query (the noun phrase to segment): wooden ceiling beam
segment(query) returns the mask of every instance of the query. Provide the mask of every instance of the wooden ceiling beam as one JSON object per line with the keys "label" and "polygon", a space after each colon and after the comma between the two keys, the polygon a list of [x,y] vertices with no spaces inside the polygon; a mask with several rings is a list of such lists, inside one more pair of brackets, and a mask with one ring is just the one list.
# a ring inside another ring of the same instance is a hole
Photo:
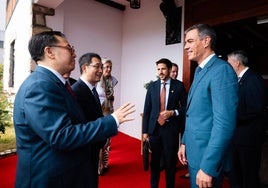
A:
{"label": "wooden ceiling beam", "polygon": [[120,10],[123,11],[125,10],[125,6],[119,3],[109,0],[95,0],[95,1],[105,4],[109,6]]}

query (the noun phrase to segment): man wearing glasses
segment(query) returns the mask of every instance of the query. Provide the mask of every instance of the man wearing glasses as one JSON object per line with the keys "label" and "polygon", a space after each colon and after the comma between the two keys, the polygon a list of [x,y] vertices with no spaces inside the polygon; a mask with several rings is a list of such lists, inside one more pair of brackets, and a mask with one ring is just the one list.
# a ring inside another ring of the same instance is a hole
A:
{"label": "man wearing glasses", "polygon": [[118,125],[124,122],[133,120],[127,116],[134,112],[134,105],[128,103],[122,106],[111,115],[90,122],[86,121],[81,109],[76,102],[75,97],[69,89],[63,75],[72,71],[75,67],[75,61],[76,55],[73,47],[70,46],[66,38],[61,32],[52,31],[37,34],[31,38],[28,47],[31,57],[38,65],[35,70],[22,84],[16,95],[14,106],[14,124],[16,136],[17,152],[18,157],[15,187],[25,188],[32,187],[90,187],[91,183],[89,176],[90,173],[91,163],[89,155],[91,144],[100,141],[117,134]]}
{"label": "man wearing glasses", "polygon": [[[81,77],[77,81],[72,87],[77,99],[76,99],[83,111],[87,121],[93,121],[100,117],[103,117],[103,115],[99,97],[96,91],[96,85],[100,80],[103,72],[102,70],[103,66],[102,65],[101,58],[98,54],[94,53],[86,53],[80,57],[79,62]],[[92,188],[98,188],[98,172],[99,154],[100,150],[105,144],[107,139],[104,139],[103,141],[92,143],[89,148],[90,152],[89,154],[91,163],[89,171],[90,173],[89,177],[92,182],[90,186]]]}

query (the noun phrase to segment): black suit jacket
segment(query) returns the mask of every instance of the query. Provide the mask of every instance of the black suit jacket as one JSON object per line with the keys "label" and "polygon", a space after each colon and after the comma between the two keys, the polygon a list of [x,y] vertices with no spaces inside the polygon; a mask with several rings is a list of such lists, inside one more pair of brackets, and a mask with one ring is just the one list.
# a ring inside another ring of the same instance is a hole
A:
{"label": "black suit jacket", "polygon": [[73,85],[76,81],[77,80],[71,77],[67,78],[69,79],[70,85]]}
{"label": "black suit jacket", "polygon": [[[93,121],[100,117],[103,117],[103,115],[101,107],[99,103],[97,103],[93,94],[89,87],[79,78],[72,86],[73,91],[76,96],[76,99],[83,111],[86,119],[86,121]],[[92,183],[91,184],[90,188],[97,188],[98,186],[98,172],[99,152],[100,148],[101,148],[105,145],[106,141],[107,140],[102,140],[104,141],[96,142],[90,145],[89,150],[91,158],[89,159],[91,164],[90,171],[89,175],[88,176]]]}
{"label": "black suit jacket", "polygon": [[86,119],[86,121],[91,121],[95,120],[100,117],[103,117],[103,115],[101,107],[96,101],[92,92],[88,86],[79,78],[72,86],[73,92],[75,93],[77,102],[79,103],[85,115]]}
{"label": "black suit jacket", "polygon": [[[167,123],[170,125],[175,127],[177,131],[182,131],[184,127],[185,107],[186,109],[187,99],[187,94],[184,85],[181,81],[171,79],[170,85],[169,96],[167,103],[167,110],[178,110],[179,114],[178,116],[174,116],[170,117]],[[158,80],[156,81],[151,83],[148,88],[145,101],[144,107],[143,118],[142,129],[142,133],[146,133],[151,134],[154,132],[159,114],[160,110],[160,88],[161,82],[162,81]]]}
{"label": "black suit jacket", "polygon": [[264,82],[262,77],[249,69],[248,69],[241,78],[239,82],[239,100],[237,110],[237,125],[236,130],[234,136],[234,143],[240,145],[250,146],[251,145],[255,146],[259,145],[264,142],[265,130],[264,132],[265,124],[266,98],[265,87]]}

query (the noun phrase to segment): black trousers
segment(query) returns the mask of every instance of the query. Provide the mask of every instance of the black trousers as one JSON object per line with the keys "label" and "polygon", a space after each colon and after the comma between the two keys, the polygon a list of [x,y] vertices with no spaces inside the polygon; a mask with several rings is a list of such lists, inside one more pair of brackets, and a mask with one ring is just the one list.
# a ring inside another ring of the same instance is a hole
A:
{"label": "black trousers", "polygon": [[231,186],[231,188],[260,188],[260,181],[259,174],[261,159],[261,151],[262,151],[260,146],[246,146],[234,145],[233,152],[233,167],[229,175],[230,182]]}
{"label": "black trousers", "polygon": [[179,131],[173,126],[168,124],[164,124],[164,126],[159,126],[158,124],[153,134],[149,136],[150,140],[151,150],[152,150],[150,166],[151,168],[151,176],[150,178],[151,188],[158,188],[159,181],[160,177],[161,168],[160,167],[163,162],[165,173],[166,187],[167,188],[174,188],[175,186],[175,181],[176,165],[178,160],[177,151],[178,153],[179,135]]}

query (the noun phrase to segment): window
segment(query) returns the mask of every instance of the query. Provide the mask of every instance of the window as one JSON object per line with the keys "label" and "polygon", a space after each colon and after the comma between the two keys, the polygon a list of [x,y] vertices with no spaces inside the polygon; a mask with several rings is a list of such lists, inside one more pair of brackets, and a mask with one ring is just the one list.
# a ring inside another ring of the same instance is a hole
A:
{"label": "window", "polygon": [[15,42],[14,40],[11,44],[10,49],[10,59],[9,74],[9,84],[8,82],[9,87],[14,87],[14,72],[15,56]]}

